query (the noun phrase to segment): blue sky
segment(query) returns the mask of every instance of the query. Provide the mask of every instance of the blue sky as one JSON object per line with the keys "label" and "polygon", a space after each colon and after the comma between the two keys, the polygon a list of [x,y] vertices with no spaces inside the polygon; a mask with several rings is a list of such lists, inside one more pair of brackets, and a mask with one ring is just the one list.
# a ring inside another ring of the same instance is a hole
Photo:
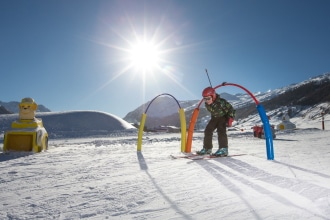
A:
{"label": "blue sky", "polygon": [[[278,88],[310,78],[330,71],[330,0],[278,0],[274,1],[266,0],[167,0],[161,1],[117,0],[0,0],[0,69],[1,73],[0,100],[5,102],[18,101],[25,97],[30,97],[54,111],[81,110],[95,110],[104,111],[122,117],[144,103],[163,93],[169,93],[179,100],[201,99],[201,90],[210,85],[204,69],[207,68],[213,87],[225,81],[242,85],[252,92],[265,91]],[[146,61],[142,59],[144,55],[133,52],[138,45],[144,51],[151,51]],[[221,87],[218,92],[240,93],[244,92],[237,88]]]}

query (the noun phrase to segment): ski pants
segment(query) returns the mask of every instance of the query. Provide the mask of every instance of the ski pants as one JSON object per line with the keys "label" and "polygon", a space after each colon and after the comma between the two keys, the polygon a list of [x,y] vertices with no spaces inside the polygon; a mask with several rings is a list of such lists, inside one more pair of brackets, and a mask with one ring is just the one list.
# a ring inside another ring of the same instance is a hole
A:
{"label": "ski pants", "polygon": [[219,148],[228,148],[228,140],[226,130],[226,125],[227,119],[224,117],[211,117],[211,118],[206,127],[204,131],[204,137],[203,148],[208,149],[212,149],[213,147],[212,141],[213,135],[214,130],[217,129],[218,141]]}

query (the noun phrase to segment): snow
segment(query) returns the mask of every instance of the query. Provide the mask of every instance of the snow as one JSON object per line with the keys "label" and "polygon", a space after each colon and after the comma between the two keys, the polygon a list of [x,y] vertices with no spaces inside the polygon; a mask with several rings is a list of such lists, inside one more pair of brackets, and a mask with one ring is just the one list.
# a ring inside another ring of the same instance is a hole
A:
{"label": "snow", "polygon": [[[229,141],[229,154],[243,154],[245,155],[205,160],[171,159],[170,155],[181,155],[181,135],[177,133],[144,133],[141,153],[137,151],[137,131],[121,127],[101,136],[88,136],[76,138],[70,136],[50,139],[48,151],[38,153],[20,152],[0,153],[0,219],[211,219],[330,219],[330,170],[329,115],[325,115],[325,130],[320,130],[320,120],[307,117],[299,117],[290,120],[297,124],[297,129],[278,132],[274,144],[275,160],[266,160],[265,139],[254,138],[250,126],[258,121],[253,116],[239,125],[242,129],[228,131]],[[193,139],[193,151],[201,149],[203,136],[202,131],[195,131]],[[45,125],[46,129],[56,132],[51,126],[54,121]],[[213,142],[216,146],[216,134]],[[94,115],[93,120],[98,116]]]}

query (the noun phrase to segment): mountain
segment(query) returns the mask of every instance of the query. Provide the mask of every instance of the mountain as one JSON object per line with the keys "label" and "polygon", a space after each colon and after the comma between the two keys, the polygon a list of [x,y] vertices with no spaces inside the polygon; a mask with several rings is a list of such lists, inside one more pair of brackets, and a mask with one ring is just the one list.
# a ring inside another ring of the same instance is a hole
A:
{"label": "mountain", "polygon": [[[54,137],[77,136],[107,134],[114,131],[117,123],[127,125],[120,127],[120,129],[133,128],[129,123],[137,125],[140,121],[141,115],[148,107],[146,125],[147,128],[154,128],[160,126],[173,126],[180,127],[180,121],[178,111],[179,106],[185,110],[186,121],[188,126],[193,111],[199,104],[200,100],[177,101],[168,96],[159,96],[158,98],[150,101],[140,106],[136,109],[130,112],[122,119],[107,113],[84,111],[58,112],[52,112],[41,104],[38,107],[37,117],[42,117],[45,126],[48,131],[49,128],[50,137]],[[296,84],[292,84],[282,88],[268,91],[264,93],[259,92],[254,94],[259,102],[263,105],[267,113],[271,118],[274,123],[281,120],[284,115],[304,117],[309,117],[312,119],[317,119],[321,117],[321,113],[330,114],[330,72],[310,79],[309,79]],[[241,125],[249,121],[249,123],[260,123],[260,118],[256,110],[256,105],[248,94],[242,93],[233,95],[225,93],[219,94],[228,100],[236,108],[236,116],[234,125]],[[196,124],[195,129],[203,129],[208,121],[210,115],[206,110],[202,103]],[[18,114],[13,114],[5,116],[0,114],[0,131],[8,130],[12,121],[17,119]],[[0,112],[4,112],[3,107],[10,112],[17,113],[19,102],[10,102],[8,103],[0,102]]]}
{"label": "mountain", "polygon": [[[19,112],[19,108],[18,107],[20,102],[14,101],[8,102],[4,102],[0,101],[0,106],[2,106],[10,112],[13,113],[17,113]],[[43,105],[39,104],[41,105],[38,104],[38,107],[37,112],[51,112],[51,110],[50,110]],[[0,114],[4,114],[2,113],[0,112]]]}
{"label": "mountain", "polygon": [[[256,95],[257,98],[266,110],[270,111],[276,109],[284,107],[288,107],[297,109],[301,109],[322,103],[330,102],[330,73],[329,73],[311,78],[300,83],[290,85],[273,91],[269,91],[265,93],[261,93]],[[237,111],[238,115],[238,119],[246,117],[255,109],[255,105],[251,105],[244,108],[238,108]],[[328,111],[327,109],[323,109],[324,111]],[[290,115],[291,118],[294,115]]]}
{"label": "mountain", "polygon": [[[263,105],[267,112],[277,109],[280,113],[276,117],[280,118],[289,111],[291,117],[308,107],[322,103],[330,102],[330,73],[327,73],[308,79],[299,83],[293,84],[277,89],[268,91],[264,93],[260,92],[253,94],[262,106]],[[178,108],[173,99],[169,97],[158,97],[148,110],[147,114],[146,127],[151,128],[161,126],[180,126],[180,122],[178,114]],[[241,93],[233,95],[226,93],[220,93],[220,96],[228,100],[233,105],[236,110],[236,121],[242,120],[250,115],[256,114],[256,105],[251,97],[245,93]],[[180,105],[185,109],[186,120],[188,125],[193,111],[201,100],[191,100],[189,101],[179,101]],[[147,103],[127,114],[123,119],[131,123],[138,123],[145,108],[150,102]],[[202,103],[196,127],[197,126],[203,127],[208,120],[209,114]],[[326,106],[323,111],[328,112],[329,110]]]}
{"label": "mountain", "polygon": [[[128,113],[124,118],[125,121],[135,124],[137,124],[140,122],[141,116],[147,109],[148,123],[148,127],[155,127],[159,125],[171,125],[173,120],[179,120],[178,112],[179,106],[186,110],[193,109],[198,106],[199,100],[182,101],[178,101],[178,103],[172,98],[168,96],[159,96],[158,98],[147,102],[139,107],[133,111]],[[170,120],[168,124],[167,120]],[[152,105],[149,104],[152,102]]]}
{"label": "mountain", "polygon": [[0,106],[0,114],[10,114],[13,112],[8,111],[6,108],[1,105]]}
{"label": "mountain", "polygon": [[234,95],[226,93],[221,93],[221,97],[231,102],[240,101],[240,98],[236,95]]}

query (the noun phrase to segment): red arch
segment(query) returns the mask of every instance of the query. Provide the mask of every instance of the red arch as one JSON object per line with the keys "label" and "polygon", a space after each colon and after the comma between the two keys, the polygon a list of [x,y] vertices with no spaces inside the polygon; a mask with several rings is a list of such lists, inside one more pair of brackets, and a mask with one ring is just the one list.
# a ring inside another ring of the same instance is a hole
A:
{"label": "red arch", "polygon": [[257,106],[259,103],[259,102],[253,94],[248,90],[244,87],[240,85],[232,83],[227,83],[225,82],[213,88],[216,89],[222,86],[234,86],[238,87],[242,89],[249,94],[256,104]]}

